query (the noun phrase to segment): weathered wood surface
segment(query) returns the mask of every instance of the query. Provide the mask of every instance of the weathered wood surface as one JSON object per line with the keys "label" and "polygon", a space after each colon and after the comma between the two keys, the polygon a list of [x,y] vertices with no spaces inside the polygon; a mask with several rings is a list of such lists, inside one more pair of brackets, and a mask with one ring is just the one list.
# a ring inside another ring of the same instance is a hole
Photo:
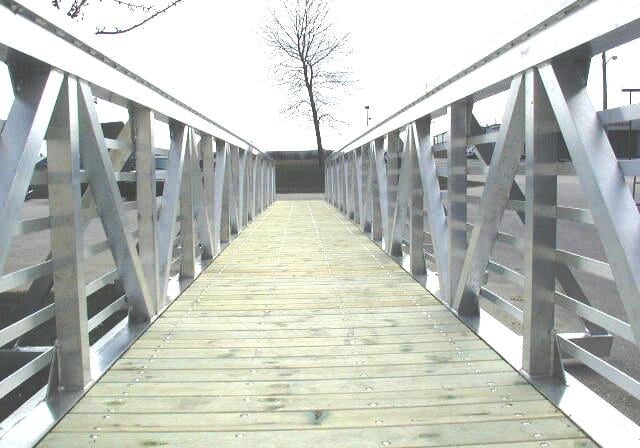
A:
{"label": "weathered wood surface", "polygon": [[355,227],[324,202],[277,202],[241,234],[109,371],[40,444],[44,447],[313,447],[417,447],[463,445],[470,447],[588,447],[595,446],[577,427],[546,400]]}

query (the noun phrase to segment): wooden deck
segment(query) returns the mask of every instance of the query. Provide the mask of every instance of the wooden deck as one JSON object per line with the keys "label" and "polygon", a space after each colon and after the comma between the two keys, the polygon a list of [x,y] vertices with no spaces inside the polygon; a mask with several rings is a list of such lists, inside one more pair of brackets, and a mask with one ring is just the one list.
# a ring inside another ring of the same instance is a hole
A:
{"label": "wooden deck", "polygon": [[42,447],[275,447],[306,448],[467,446],[528,447],[590,447],[596,445],[565,417],[354,226],[323,201],[277,202],[243,232],[87,394],[41,443]]}

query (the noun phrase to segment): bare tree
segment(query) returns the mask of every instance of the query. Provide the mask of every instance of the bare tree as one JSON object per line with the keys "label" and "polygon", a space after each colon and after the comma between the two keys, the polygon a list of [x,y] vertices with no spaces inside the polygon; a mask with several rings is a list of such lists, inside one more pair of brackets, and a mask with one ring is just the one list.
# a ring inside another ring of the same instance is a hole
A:
{"label": "bare tree", "polygon": [[[126,33],[143,25],[184,1],[185,0],[175,0],[163,2],[161,5],[156,5],[156,0],[137,0],[134,2],[123,0],[98,0],[99,3],[111,3],[114,7],[119,9],[128,16],[131,21],[126,25],[115,25],[108,28],[102,25],[97,28],[96,34],[101,35],[109,35]],[[66,11],[66,15],[73,19],[82,19],[86,10],[95,3],[88,0],[75,0],[68,2],[64,0],[51,0],[52,6],[57,9]]]}
{"label": "bare tree", "polygon": [[276,58],[274,66],[279,83],[287,88],[291,100],[285,111],[292,114],[301,114],[312,119],[314,128],[321,172],[324,173],[324,157],[321,134],[321,125],[324,121],[330,124],[338,120],[331,114],[331,109],[335,104],[335,94],[351,83],[349,70],[343,67],[344,57],[349,53],[348,42],[349,35],[336,32],[329,18],[329,6],[327,0],[282,0],[280,11],[271,10],[271,18],[263,30],[267,44],[271,47]]}

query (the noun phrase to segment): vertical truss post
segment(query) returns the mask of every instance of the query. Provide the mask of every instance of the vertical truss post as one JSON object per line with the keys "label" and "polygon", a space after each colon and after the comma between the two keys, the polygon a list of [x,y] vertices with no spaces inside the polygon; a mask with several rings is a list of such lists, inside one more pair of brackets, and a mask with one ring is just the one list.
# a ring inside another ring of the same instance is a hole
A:
{"label": "vertical truss post", "polygon": [[257,156],[253,154],[249,154],[249,160],[248,158],[249,165],[248,169],[249,189],[249,196],[248,219],[249,221],[253,221],[255,217],[256,193],[256,178]]}
{"label": "vertical truss post", "polygon": [[261,212],[264,212],[268,205],[267,202],[267,194],[268,172],[268,165],[266,159],[262,159],[261,182],[262,189],[261,200],[262,207]]}
{"label": "vertical truss post", "polygon": [[339,210],[345,214],[347,214],[347,188],[345,175],[346,169],[345,171],[346,165],[344,152],[339,154],[338,162],[339,182],[340,196],[339,201],[340,205]]}
{"label": "vertical truss post", "polygon": [[212,136],[205,134],[201,134],[201,145],[203,169],[204,204],[208,220],[209,233],[211,241],[211,257],[215,257],[219,251],[219,237],[215,231],[215,222],[216,218],[215,205],[215,153]]}
{"label": "vertical truss post", "polygon": [[277,174],[276,167],[276,161],[272,162],[271,175],[271,190],[272,194],[271,203],[275,202],[276,198],[277,191],[276,190],[276,178]]}
{"label": "vertical truss post", "polygon": [[[395,211],[397,206],[398,187],[400,164],[400,146],[402,143],[399,135],[399,131],[394,131],[385,135],[384,142],[384,149],[382,153],[375,156],[381,155],[382,159],[379,163],[383,163],[386,168],[384,172],[386,179],[386,188],[388,197],[387,202],[387,219],[386,223],[383,222],[384,231],[385,249],[388,253],[392,252],[393,237],[392,232]],[[379,184],[381,180],[378,176]]]}
{"label": "vertical truss post", "polygon": [[90,351],[83,257],[80,168],[77,81],[69,76],[59,97],[47,135],[49,199],[51,227],[51,247],[53,267],[57,345],[58,386],[70,390],[82,390],[91,380]]}
{"label": "vertical truss post", "polygon": [[337,205],[336,199],[335,178],[335,164],[333,159],[327,159],[326,164],[327,162],[327,169],[330,174],[329,180],[330,184],[329,197],[330,204],[332,204],[335,208]]}
{"label": "vertical truss post", "polygon": [[372,184],[370,182],[370,171],[371,149],[371,144],[366,144],[361,148],[360,169],[360,176],[359,176],[362,194],[361,209],[361,230],[365,233],[371,232],[372,206],[373,201],[371,192],[372,188]]}
{"label": "vertical truss post", "polygon": [[258,159],[257,180],[257,184],[258,186],[256,194],[257,209],[257,213],[261,214],[263,210],[264,184],[264,160],[261,158]]}
{"label": "vertical truss post", "polygon": [[196,238],[194,214],[193,193],[193,185],[192,181],[193,173],[194,144],[193,137],[193,130],[188,127],[187,134],[187,140],[184,161],[184,168],[180,192],[180,208],[181,224],[180,226],[182,238],[181,259],[180,271],[181,277],[190,278],[195,278],[196,260],[196,255],[195,250]]}
{"label": "vertical truss post", "polygon": [[238,148],[238,213],[238,228],[240,232],[247,224],[247,207],[246,194],[247,190],[246,185],[246,164],[247,150]]}
{"label": "vertical truss post", "polygon": [[348,153],[342,155],[343,159],[343,177],[345,188],[345,208],[344,212],[347,218],[351,218],[353,209],[352,198],[352,183],[350,159],[350,154]]}
{"label": "vertical truss post", "polygon": [[409,225],[410,229],[409,246],[409,252],[410,268],[412,275],[422,275],[426,274],[426,268],[424,252],[424,194],[421,179],[421,174],[418,163],[417,154],[418,149],[413,130],[413,125],[409,125],[407,132],[407,139],[406,152],[410,167],[409,178],[408,180],[410,193],[409,204]]}
{"label": "vertical truss post", "polygon": [[153,134],[153,112],[141,106],[135,105],[130,108],[130,117],[132,130],[131,135],[136,164],[136,192],[138,215],[138,250],[142,267],[148,286],[154,314],[160,311],[162,302],[159,298],[160,292],[157,225],[156,180]]}
{"label": "vertical truss post", "polygon": [[362,175],[362,162],[364,159],[364,151],[362,147],[356,149],[355,156],[355,182],[357,194],[358,197],[356,203],[357,209],[355,215],[355,220],[356,224],[360,224],[364,223],[364,217],[365,207],[364,203],[365,199],[364,185]]}
{"label": "vertical truss post", "polygon": [[325,160],[324,173],[324,197],[327,202],[331,204],[330,183],[331,181],[330,164],[329,160]]}
{"label": "vertical truss post", "polygon": [[554,172],[557,161],[558,129],[548,100],[536,69],[529,69],[525,75],[525,125],[526,179],[525,219],[526,245],[524,256],[525,280],[525,301],[523,313],[523,370],[532,377],[547,376],[561,376],[562,368],[554,330],[555,318],[555,284],[556,218],[555,211],[557,204],[557,176]]}
{"label": "vertical truss post", "polygon": [[455,102],[448,107],[449,129],[449,139],[446,143],[447,147],[448,176],[447,181],[447,221],[448,239],[447,243],[448,263],[447,271],[449,283],[447,289],[450,294],[448,298],[450,304],[453,304],[453,296],[458,286],[467,248],[467,203],[466,199],[467,177],[466,143],[468,128],[468,108],[466,102]]}
{"label": "vertical truss post", "polygon": [[351,171],[353,191],[353,220],[355,224],[360,224],[360,217],[362,206],[362,195],[361,172],[361,147],[352,152],[352,160]]}
{"label": "vertical truss post", "polygon": [[[214,237],[218,243],[226,242],[230,241],[230,200],[229,196],[230,172],[227,161],[229,150],[229,146],[226,142],[216,139],[215,194],[215,218],[214,225],[215,233]],[[218,253],[220,248],[218,245]]]}
{"label": "vertical truss post", "polygon": [[329,195],[330,203],[335,207],[337,207],[336,190],[336,166],[334,160],[329,160],[328,162],[330,174],[330,188]]}
{"label": "vertical truss post", "polygon": [[231,145],[229,150],[229,154],[227,162],[228,174],[229,198],[230,226],[230,231],[232,235],[237,235],[239,232],[239,209],[238,186],[239,175],[238,171],[239,159],[239,147]]}
{"label": "vertical truss post", "polygon": [[348,162],[347,155],[341,152],[340,157],[340,178],[342,182],[342,211],[348,218],[349,214],[349,177],[348,170],[349,166]]}

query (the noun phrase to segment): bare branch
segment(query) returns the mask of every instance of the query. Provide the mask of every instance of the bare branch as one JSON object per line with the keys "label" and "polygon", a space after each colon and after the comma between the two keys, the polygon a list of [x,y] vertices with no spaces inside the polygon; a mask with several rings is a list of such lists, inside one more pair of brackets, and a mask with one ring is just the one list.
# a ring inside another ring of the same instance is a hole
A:
{"label": "bare branch", "polygon": [[[166,0],[162,2],[154,0],[96,0],[102,4],[109,3],[113,5],[114,9],[118,8],[122,11],[127,11],[126,15],[129,22],[134,22],[125,26],[109,26],[102,24],[96,29],[96,34],[105,35],[122,34],[140,27],[184,1],[185,0]],[[74,0],[70,2],[63,0],[52,0],[51,4],[54,8],[65,10],[68,17],[75,20],[80,20],[84,19],[86,10],[97,3],[96,1],[82,0]],[[156,3],[162,3],[165,5],[156,5]]]}
{"label": "bare branch", "polygon": [[167,11],[178,4],[183,2],[185,0],[174,0],[162,9],[156,11],[152,14],[146,18],[135,24],[125,28],[121,29],[116,28],[111,30],[99,30],[94,34],[101,35],[107,35],[122,34],[142,26],[153,19]]}

